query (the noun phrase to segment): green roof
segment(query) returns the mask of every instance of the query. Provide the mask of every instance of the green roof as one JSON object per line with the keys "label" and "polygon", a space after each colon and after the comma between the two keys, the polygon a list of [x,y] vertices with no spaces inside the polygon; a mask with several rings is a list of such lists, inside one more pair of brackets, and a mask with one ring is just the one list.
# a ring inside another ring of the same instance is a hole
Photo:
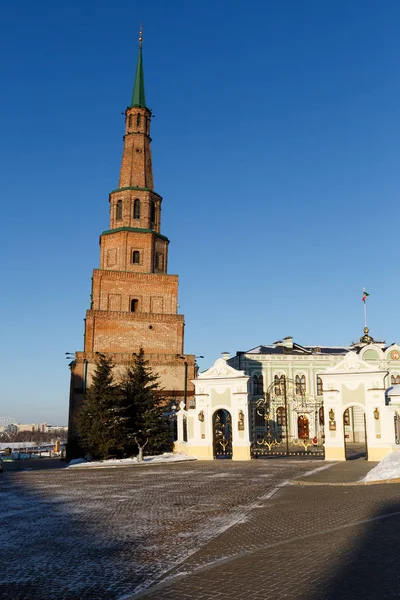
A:
{"label": "green roof", "polygon": [[130,107],[138,107],[145,108],[146,106],[145,96],[144,79],[144,74],[142,56],[142,49],[143,48],[139,47],[139,51],[137,64],[136,71],[132,100]]}
{"label": "green roof", "polygon": [[106,235],[113,234],[118,232],[125,231],[140,233],[151,233],[161,239],[165,240],[169,242],[169,239],[165,236],[151,229],[145,228],[123,227],[103,231],[101,235]]}

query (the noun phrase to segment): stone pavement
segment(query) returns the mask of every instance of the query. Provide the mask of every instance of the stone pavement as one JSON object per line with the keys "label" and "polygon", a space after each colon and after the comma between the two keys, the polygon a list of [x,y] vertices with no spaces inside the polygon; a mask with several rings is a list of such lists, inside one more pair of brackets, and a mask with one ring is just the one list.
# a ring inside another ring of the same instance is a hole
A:
{"label": "stone pavement", "polygon": [[[400,598],[400,575],[397,567],[400,557],[398,542],[400,534],[400,484],[378,484],[367,486],[283,486],[273,496],[259,499],[258,509],[250,513],[245,522],[236,525],[214,539],[168,574],[158,586],[134,597],[150,600],[221,599],[234,599],[241,600],[275,598],[306,599],[319,600]],[[338,480],[341,470],[344,478],[354,482],[361,472],[363,477],[374,464],[363,460],[363,464],[338,463],[311,476],[313,480],[322,479],[331,472],[331,479]]]}
{"label": "stone pavement", "polygon": [[310,475],[303,475],[297,480],[301,483],[318,483],[327,484],[350,483],[359,481],[365,477],[369,471],[377,465],[377,462],[368,461],[363,458],[355,460],[351,460],[344,462],[336,462],[332,463],[328,462],[324,462],[323,466],[320,470],[315,469]]}
{"label": "stone pavement", "polygon": [[[228,461],[196,462],[147,467],[80,471],[62,470],[42,472],[10,473],[0,480],[1,527],[0,532],[0,598],[10,600],[82,600],[123,599],[178,600],[294,598],[318,600],[400,598],[399,552],[397,546],[400,535],[400,483],[362,486],[296,485],[289,481],[328,465],[321,461],[259,460],[241,463]],[[355,473],[373,467],[373,462],[349,467],[347,463],[337,463],[304,478],[338,477],[340,469],[350,480],[349,469]]]}
{"label": "stone pavement", "polygon": [[209,541],[245,518],[259,499],[284,482],[321,464],[320,462],[272,461],[233,462],[229,461],[191,461],[193,462],[100,469],[56,469],[3,473],[0,478],[0,598],[8,600],[80,600],[117,599],[150,584]]}

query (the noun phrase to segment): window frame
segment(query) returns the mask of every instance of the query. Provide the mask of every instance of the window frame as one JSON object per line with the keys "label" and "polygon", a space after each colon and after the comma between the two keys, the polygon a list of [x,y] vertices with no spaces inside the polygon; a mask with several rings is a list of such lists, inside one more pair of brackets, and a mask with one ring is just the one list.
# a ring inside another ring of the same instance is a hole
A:
{"label": "window frame", "polygon": [[119,199],[116,204],[115,215],[115,217],[116,221],[120,221],[123,220],[123,203],[121,199]]}
{"label": "window frame", "polygon": [[138,220],[141,218],[141,207],[140,200],[139,198],[135,198],[133,204],[133,219]]}

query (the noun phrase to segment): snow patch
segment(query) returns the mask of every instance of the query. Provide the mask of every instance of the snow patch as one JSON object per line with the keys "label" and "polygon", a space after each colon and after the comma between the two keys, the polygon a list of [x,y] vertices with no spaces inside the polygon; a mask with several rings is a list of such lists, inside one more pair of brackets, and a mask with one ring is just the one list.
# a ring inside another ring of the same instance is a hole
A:
{"label": "snow patch", "polygon": [[396,451],[389,454],[382,459],[377,466],[372,469],[366,476],[362,481],[367,482],[376,481],[380,481],[388,479],[395,479],[400,478],[400,451]]}
{"label": "snow patch", "polygon": [[79,458],[77,459],[73,459],[69,462],[68,466],[72,466],[88,462],[83,458]]}
{"label": "snow patch", "polygon": [[69,463],[67,468],[73,467],[74,468],[96,467],[100,468],[124,466],[124,465],[147,464],[188,461],[193,460],[198,460],[194,457],[181,453],[162,453],[164,454],[153,456],[148,456],[144,457],[142,462],[139,462],[137,457],[121,459],[112,459],[101,461],[88,461],[84,459],[74,459]]}

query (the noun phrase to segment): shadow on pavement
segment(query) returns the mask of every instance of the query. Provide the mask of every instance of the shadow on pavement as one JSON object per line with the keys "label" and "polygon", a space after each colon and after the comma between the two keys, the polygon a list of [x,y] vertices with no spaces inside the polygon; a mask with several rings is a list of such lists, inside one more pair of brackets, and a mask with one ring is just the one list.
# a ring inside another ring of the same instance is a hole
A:
{"label": "shadow on pavement", "polygon": [[344,553],[338,566],[332,565],[335,574],[333,578],[328,576],[325,581],[320,581],[321,591],[309,596],[313,600],[345,600],[366,599],[370,600],[387,599],[398,599],[400,595],[400,573],[398,567],[400,559],[400,501],[387,504],[375,515],[371,521],[355,528],[349,552]]}
{"label": "shadow on pavement", "polygon": [[[134,536],[130,527],[113,528],[106,516],[119,508],[103,497],[95,497],[98,492],[95,479],[89,474],[81,474],[87,483],[82,489],[74,490],[74,482],[69,471],[60,471],[55,481],[53,472],[37,472],[4,472],[0,476],[0,600],[94,600],[119,598],[128,590],[132,590],[149,573],[145,567],[135,569],[135,557],[139,558],[140,548],[149,541],[138,530]],[[84,489],[88,496],[86,504],[78,497]],[[132,522],[133,515],[129,513],[128,521]],[[118,522],[123,524],[125,519],[121,516]],[[97,503],[98,513],[92,506]],[[86,510],[91,505],[92,511]]]}
{"label": "shadow on pavement", "polygon": [[67,467],[67,463],[63,460],[57,457],[58,458],[49,458],[27,459],[23,459],[10,461],[6,460],[4,461],[3,466],[4,472],[13,472],[18,471],[37,470],[60,469]]}

